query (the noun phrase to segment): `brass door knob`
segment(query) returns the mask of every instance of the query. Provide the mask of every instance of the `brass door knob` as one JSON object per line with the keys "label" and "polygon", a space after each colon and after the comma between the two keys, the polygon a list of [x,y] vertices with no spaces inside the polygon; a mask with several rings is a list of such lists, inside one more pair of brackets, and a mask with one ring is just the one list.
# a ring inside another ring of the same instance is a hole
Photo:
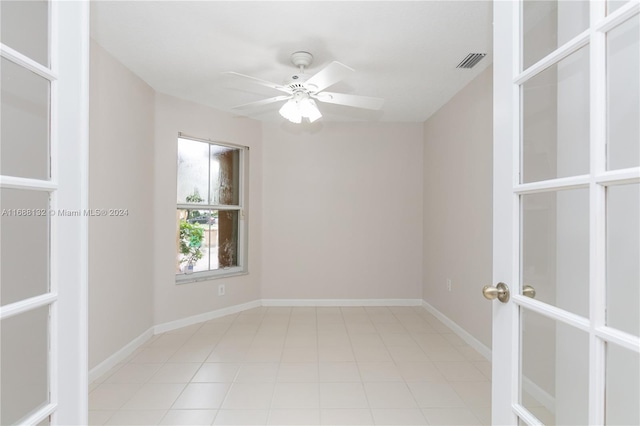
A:
{"label": "brass door knob", "polygon": [[534,298],[535,298],[536,294],[536,291],[532,286],[528,285],[524,285],[522,290],[522,294],[527,297]]}
{"label": "brass door knob", "polygon": [[488,299],[492,300],[497,298],[500,302],[504,303],[508,302],[510,295],[509,289],[507,285],[501,282],[494,287],[492,286],[485,286],[482,290],[483,296]]}

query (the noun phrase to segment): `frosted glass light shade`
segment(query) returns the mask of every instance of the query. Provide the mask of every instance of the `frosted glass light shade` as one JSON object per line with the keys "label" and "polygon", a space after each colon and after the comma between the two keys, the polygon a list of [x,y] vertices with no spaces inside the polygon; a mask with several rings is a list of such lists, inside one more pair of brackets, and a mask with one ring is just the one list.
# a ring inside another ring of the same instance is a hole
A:
{"label": "frosted glass light shade", "polygon": [[311,123],[322,117],[322,115],[318,109],[316,103],[306,95],[302,94],[302,96],[297,96],[291,99],[284,104],[279,111],[280,115],[284,118],[294,123],[301,123],[303,117],[308,119]]}
{"label": "frosted glass light shade", "polygon": [[294,123],[301,123],[302,119],[302,115],[299,108],[297,102],[293,99],[291,99],[283,105],[279,111],[280,115],[284,118]]}

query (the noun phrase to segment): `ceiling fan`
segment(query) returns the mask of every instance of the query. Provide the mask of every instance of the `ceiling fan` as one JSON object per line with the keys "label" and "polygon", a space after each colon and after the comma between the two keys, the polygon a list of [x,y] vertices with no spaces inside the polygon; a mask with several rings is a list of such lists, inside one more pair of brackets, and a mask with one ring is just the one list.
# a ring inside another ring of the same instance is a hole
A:
{"label": "ceiling fan", "polygon": [[279,110],[280,115],[294,123],[301,123],[303,118],[313,122],[322,117],[315,101],[365,109],[380,110],[385,100],[379,98],[329,92],[323,90],[343,79],[355,70],[337,61],[332,62],[313,76],[308,75],[303,72],[312,63],[313,57],[311,53],[304,51],[296,51],[291,56],[291,62],[299,69],[299,73],[292,75],[285,84],[281,85],[253,77],[229,71],[224,74],[242,78],[256,84],[272,88],[286,94],[236,106],[232,109],[248,109],[282,101],[286,101]]}

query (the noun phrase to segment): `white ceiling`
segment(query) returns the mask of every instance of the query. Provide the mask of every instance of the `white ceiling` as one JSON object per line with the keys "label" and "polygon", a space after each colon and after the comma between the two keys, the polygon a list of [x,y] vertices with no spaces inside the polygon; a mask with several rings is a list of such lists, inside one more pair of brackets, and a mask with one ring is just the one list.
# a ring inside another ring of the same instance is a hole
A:
{"label": "white ceiling", "polygon": [[[282,94],[270,88],[244,84],[221,74],[226,71],[233,71],[281,84],[296,70],[288,58],[293,51],[304,50],[314,54],[314,62],[306,73],[313,74],[334,60],[354,68],[357,72],[331,87],[329,91],[385,98],[382,111],[370,111],[329,104],[319,104],[324,121],[360,121],[423,122],[492,62],[492,6],[490,1],[309,1],[286,2],[204,1],[93,1],[92,6],[92,36],[102,46],[157,91],[227,111],[233,106]],[[280,103],[241,113],[263,121],[283,121],[277,113]],[[456,65],[469,53],[489,53],[474,69],[456,69]]]}

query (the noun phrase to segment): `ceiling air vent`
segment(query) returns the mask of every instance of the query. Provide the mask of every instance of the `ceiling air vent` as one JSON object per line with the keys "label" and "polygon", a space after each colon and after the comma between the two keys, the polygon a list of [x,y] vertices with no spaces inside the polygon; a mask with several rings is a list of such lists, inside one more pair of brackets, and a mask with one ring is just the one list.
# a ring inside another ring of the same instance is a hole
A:
{"label": "ceiling air vent", "polygon": [[469,69],[474,67],[479,61],[483,59],[486,55],[485,53],[470,53],[458,64],[456,68],[462,68]]}

